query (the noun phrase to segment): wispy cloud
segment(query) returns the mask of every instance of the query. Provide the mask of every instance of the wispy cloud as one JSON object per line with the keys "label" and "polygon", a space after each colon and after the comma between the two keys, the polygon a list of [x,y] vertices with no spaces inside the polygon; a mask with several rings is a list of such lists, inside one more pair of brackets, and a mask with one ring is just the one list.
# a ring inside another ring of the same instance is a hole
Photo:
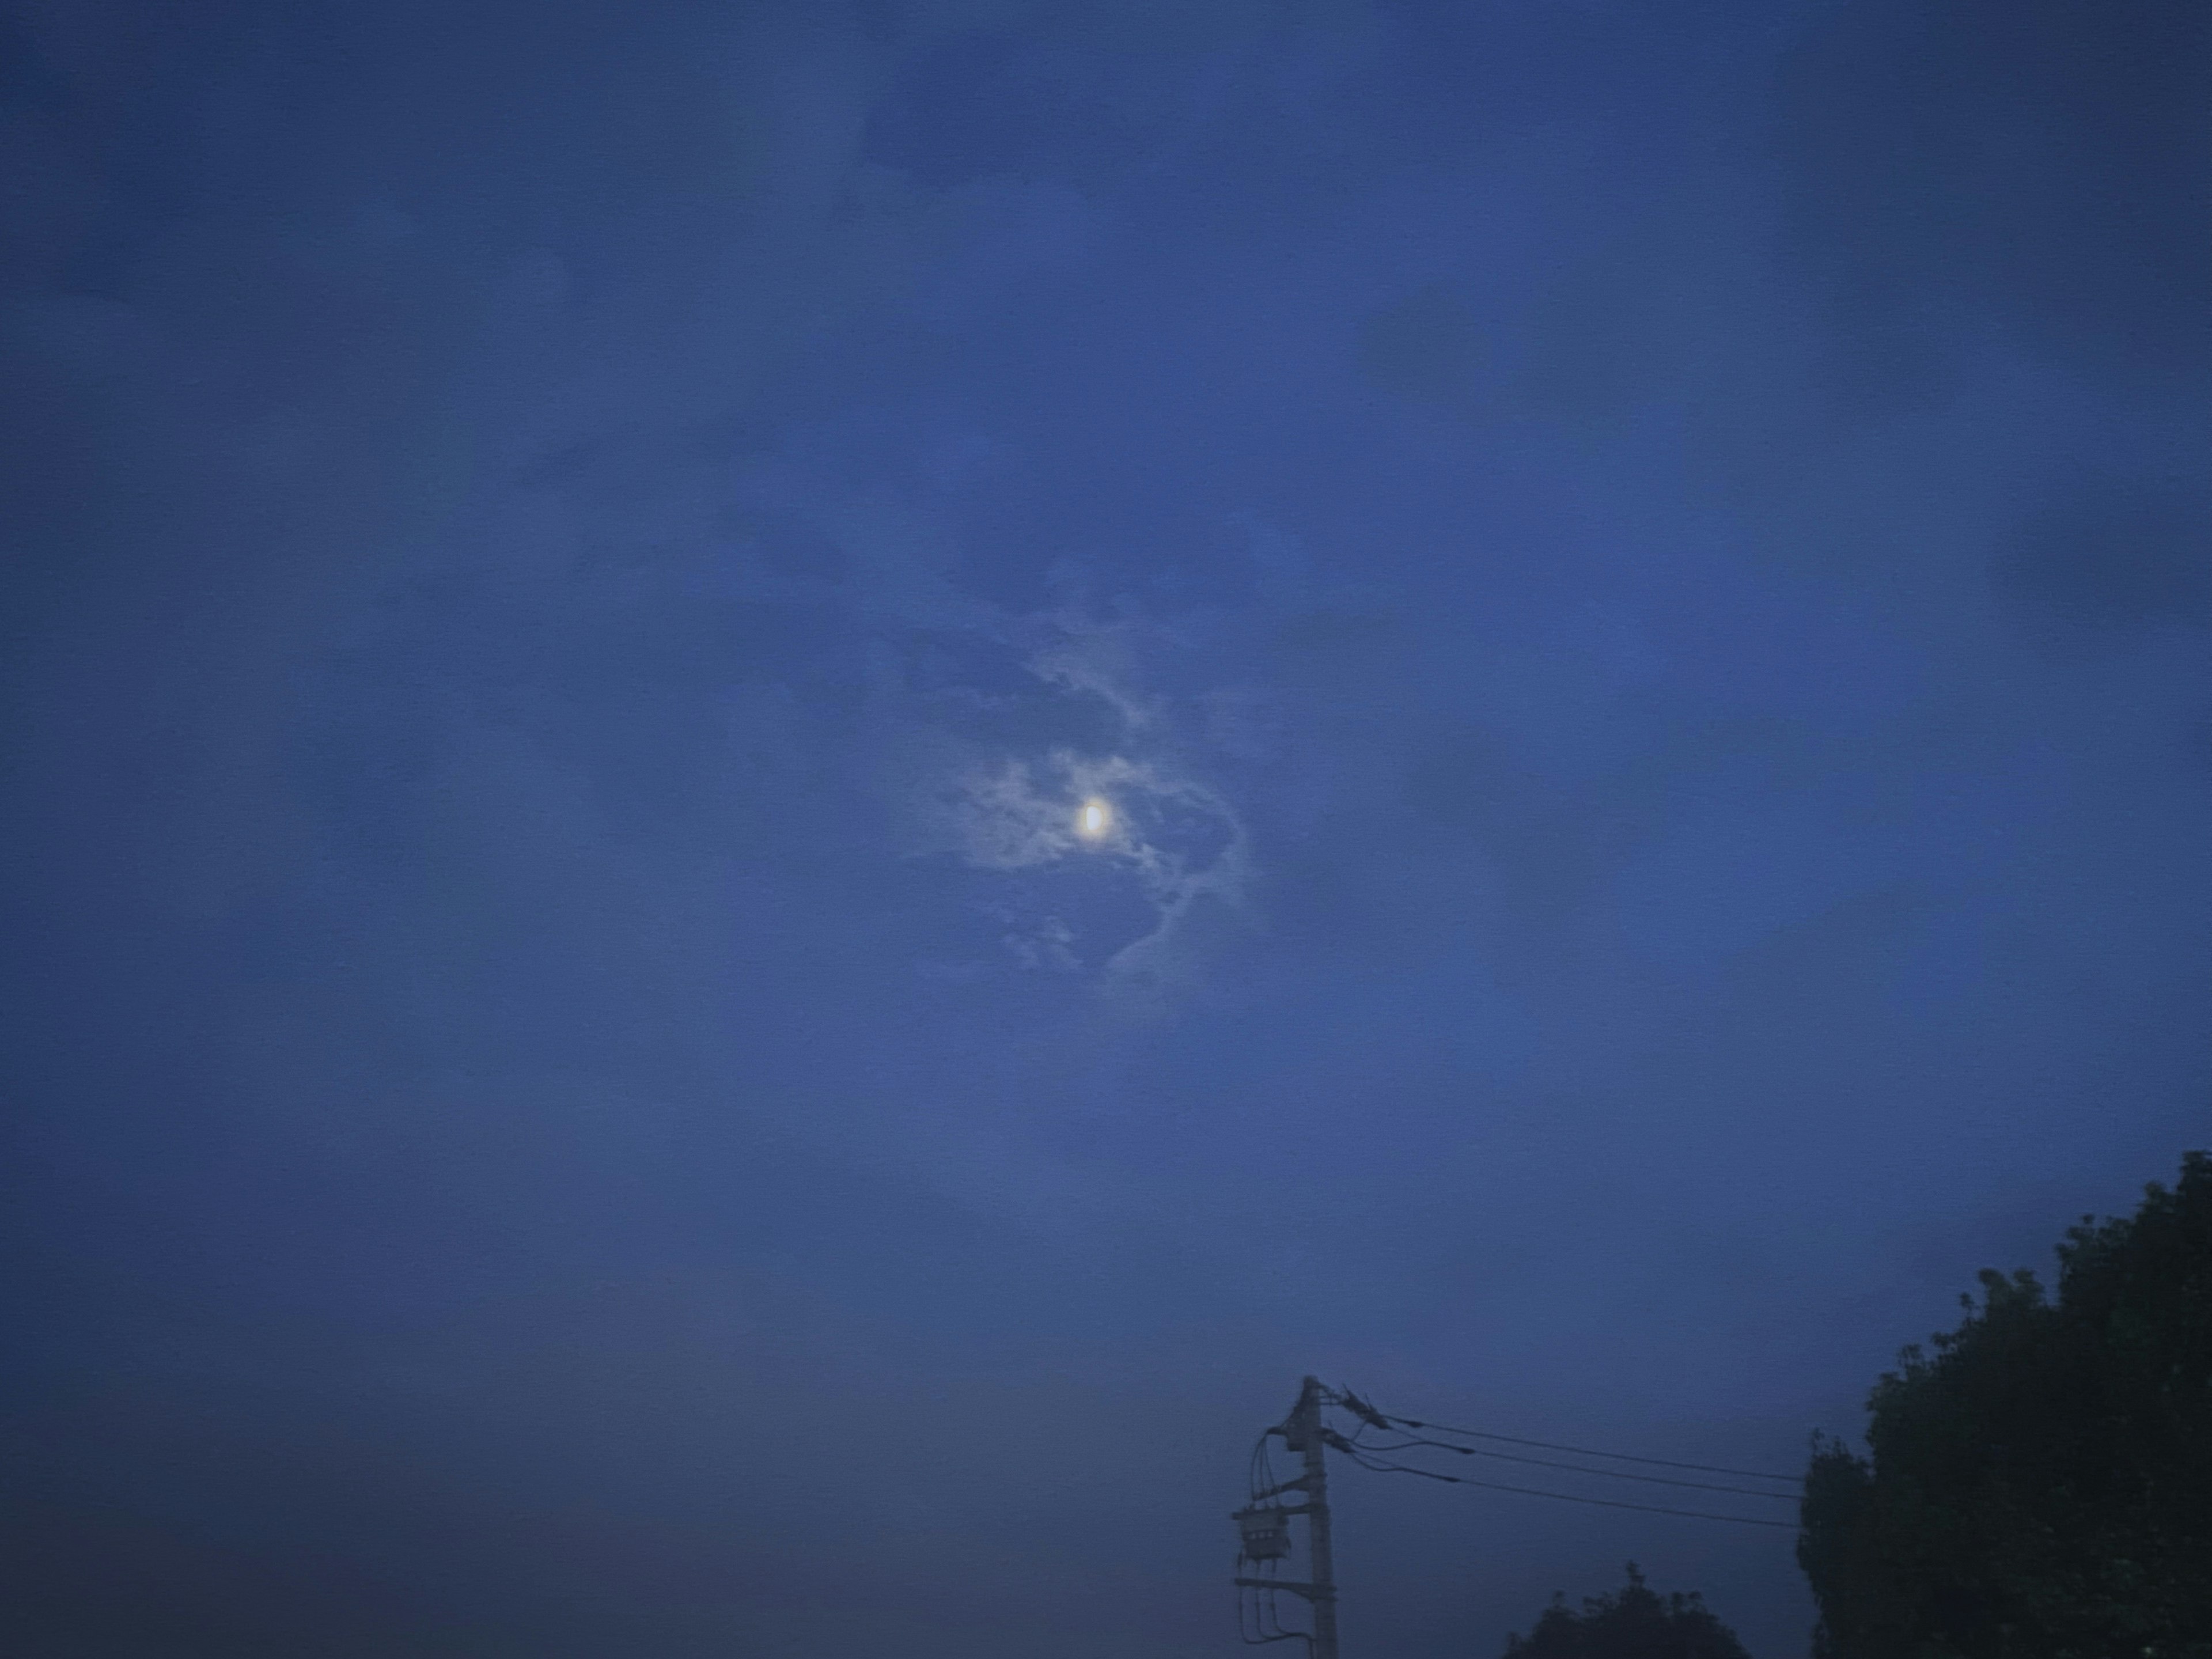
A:
{"label": "wispy cloud", "polygon": [[[1069,967],[1088,961],[1112,990],[1160,992],[1194,967],[1186,927],[1196,908],[1211,902],[1234,910],[1245,905],[1252,872],[1249,836],[1231,799],[1182,763],[1143,751],[1158,728],[1131,720],[1123,735],[1131,749],[1096,755],[1056,747],[1042,754],[975,753],[935,774],[925,786],[927,828],[916,852],[950,854],[977,871],[1048,877],[1034,889],[1036,907],[1050,907],[1007,935],[1009,951],[1027,967]],[[1062,914],[1079,914],[1103,873],[1113,889],[1140,897],[1147,921],[1133,938],[1111,933],[1106,949]],[[1114,686],[1062,672],[1060,665],[1081,659],[1080,648],[1031,666],[1055,696],[1113,690],[1117,708],[1143,701]],[[1086,836],[1079,828],[1079,815],[1088,802],[1103,802],[1108,811],[1103,832]]]}

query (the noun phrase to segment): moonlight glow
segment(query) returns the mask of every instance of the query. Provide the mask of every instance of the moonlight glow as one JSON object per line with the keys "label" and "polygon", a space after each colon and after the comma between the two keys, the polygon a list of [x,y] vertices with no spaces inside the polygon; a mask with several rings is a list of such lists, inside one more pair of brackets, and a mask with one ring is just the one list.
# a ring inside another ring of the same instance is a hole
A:
{"label": "moonlight glow", "polygon": [[1102,798],[1093,797],[1085,801],[1077,811],[1075,825],[1078,835],[1085,840],[1097,841],[1103,838],[1111,828],[1113,814],[1110,805]]}

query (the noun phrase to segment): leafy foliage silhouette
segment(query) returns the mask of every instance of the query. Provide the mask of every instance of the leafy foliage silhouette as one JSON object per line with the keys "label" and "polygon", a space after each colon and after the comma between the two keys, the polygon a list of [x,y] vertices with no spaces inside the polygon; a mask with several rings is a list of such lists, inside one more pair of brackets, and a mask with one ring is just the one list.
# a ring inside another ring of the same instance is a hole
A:
{"label": "leafy foliage silhouette", "polygon": [[1808,1472],[1798,1555],[1820,1611],[1814,1654],[1831,1659],[2212,1659],[2212,1153],[2187,1153],[2175,1189],[2152,1184],[2132,1217],[2081,1221],[2061,1244],[2055,1301],[2030,1272],[1981,1273],[1984,1299],[1928,1352],[1908,1346],[1869,1395],[1869,1458],[1817,1437]]}
{"label": "leafy foliage silhouette", "polygon": [[1637,1565],[1627,1564],[1628,1583],[1620,1591],[1583,1601],[1580,1613],[1569,1610],[1563,1593],[1556,1595],[1528,1637],[1509,1634],[1505,1651],[1510,1659],[1749,1659],[1737,1638],[1705,1607],[1698,1594],[1661,1595],[1649,1587]]}

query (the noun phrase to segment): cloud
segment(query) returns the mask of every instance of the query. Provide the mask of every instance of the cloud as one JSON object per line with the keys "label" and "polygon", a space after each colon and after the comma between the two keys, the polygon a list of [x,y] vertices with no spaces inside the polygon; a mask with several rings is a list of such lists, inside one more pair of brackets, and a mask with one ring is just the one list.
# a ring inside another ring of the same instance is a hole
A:
{"label": "cloud", "polygon": [[1047,916],[1030,932],[1013,932],[1003,936],[1006,947],[1025,968],[1073,972],[1082,965],[1070,947],[1075,938],[1073,929],[1058,916]]}
{"label": "cloud", "polygon": [[[1195,970],[1188,931],[1195,911],[1208,904],[1236,908],[1244,903],[1252,874],[1249,836],[1231,804],[1213,788],[1161,763],[1117,753],[1090,757],[1061,749],[1040,758],[1001,757],[969,765],[939,781],[930,806],[935,833],[920,851],[949,850],[970,866],[995,872],[1060,872],[1072,890],[1055,899],[1050,888],[1040,890],[1037,903],[1079,902],[1102,867],[1143,896],[1147,925],[1102,951],[1056,911],[1007,936],[1009,947],[1025,966],[1076,966],[1079,944],[1087,948],[1109,988],[1160,994]],[[1094,798],[1110,804],[1110,829],[1102,839],[1086,840],[1075,830],[1078,808]]]}

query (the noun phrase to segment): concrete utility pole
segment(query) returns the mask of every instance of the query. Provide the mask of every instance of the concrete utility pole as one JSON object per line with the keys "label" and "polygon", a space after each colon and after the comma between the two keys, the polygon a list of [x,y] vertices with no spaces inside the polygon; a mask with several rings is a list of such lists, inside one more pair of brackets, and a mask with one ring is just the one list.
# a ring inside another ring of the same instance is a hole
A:
{"label": "concrete utility pole", "polygon": [[1325,1448],[1334,1437],[1327,1431],[1322,1417],[1328,1394],[1316,1377],[1308,1376],[1290,1417],[1267,1432],[1281,1436],[1289,1449],[1303,1454],[1304,1474],[1253,1496],[1258,1504],[1289,1490],[1303,1491],[1305,1501],[1298,1505],[1241,1510],[1236,1518],[1255,1528],[1247,1533],[1246,1559],[1273,1559],[1287,1553],[1288,1540],[1280,1529],[1288,1516],[1302,1516],[1307,1520],[1310,1577],[1304,1583],[1240,1575],[1234,1581],[1238,1586],[1291,1593],[1306,1599],[1314,1610],[1310,1659],[1338,1659],[1338,1638],[1329,1514],[1327,1503]]}

